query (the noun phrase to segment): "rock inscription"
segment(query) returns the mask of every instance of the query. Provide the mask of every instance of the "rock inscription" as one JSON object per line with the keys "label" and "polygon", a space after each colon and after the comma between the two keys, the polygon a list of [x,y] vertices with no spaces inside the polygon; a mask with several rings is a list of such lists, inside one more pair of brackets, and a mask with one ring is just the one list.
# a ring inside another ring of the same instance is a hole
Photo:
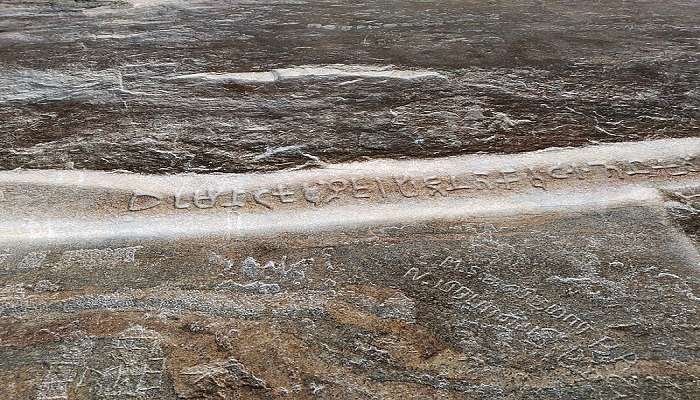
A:
{"label": "rock inscription", "polygon": [[521,169],[505,168],[494,171],[468,171],[459,174],[409,175],[387,177],[369,176],[339,177],[306,182],[296,185],[279,185],[254,189],[205,187],[192,191],[181,190],[171,196],[135,191],[129,199],[127,207],[128,211],[141,211],[163,206],[179,210],[191,210],[221,208],[238,210],[247,209],[271,210],[295,203],[302,203],[316,207],[331,204],[337,201],[380,201],[390,198],[432,198],[462,196],[481,192],[525,190],[534,189],[545,191],[559,182],[595,180],[636,181],[658,178],[668,180],[700,172],[700,161],[692,155],[672,160],[641,161],[629,160],[612,162],[592,161],[580,164],[557,164],[542,168],[527,168]]}

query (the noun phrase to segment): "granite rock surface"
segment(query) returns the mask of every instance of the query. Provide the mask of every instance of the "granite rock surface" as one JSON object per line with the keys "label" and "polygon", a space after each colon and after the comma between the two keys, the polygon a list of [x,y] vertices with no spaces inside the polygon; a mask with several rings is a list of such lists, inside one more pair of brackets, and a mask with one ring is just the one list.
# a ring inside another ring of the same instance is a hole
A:
{"label": "granite rock surface", "polygon": [[700,229],[699,32],[700,8],[697,1],[368,1],[0,0],[0,400],[454,399],[563,400],[584,399],[700,399]]}
{"label": "granite rock surface", "polygon": [[551,147],[581,146],[597,143],[698,136],[698,22],[700,11],[696,1],[439,1],[179,1],[175,0],[75,1],[4,0],[0,7],[0,169],[41,168],[120,170],[148,173],[263,171],[318,166],[328,163],[376,158],[417,158],[482,152],[513,153]]}

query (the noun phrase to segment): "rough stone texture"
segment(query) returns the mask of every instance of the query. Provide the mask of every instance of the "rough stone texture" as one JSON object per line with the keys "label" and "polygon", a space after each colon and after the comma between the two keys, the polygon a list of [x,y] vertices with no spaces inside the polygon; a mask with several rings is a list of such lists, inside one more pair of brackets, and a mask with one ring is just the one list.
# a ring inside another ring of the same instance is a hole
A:
{"label": "rough stone texture", "polygon": [[[176,1],[52,1],[6,0],[0,3],[0,166],[4,168],[69,168],[164,173],[192,171],[246,172],[317,166],[326,163],[382,157],[403,158],[483,152],[511,153],[557,146],[578,146],[596,143],[698,135],[698,25],[700,10],[696,1],[442,1],[438,2]],[[365,76],[309,75],[278,81],[204,79],[208,74],[262,72],[306,66],[319,68],[339,63],[349,68],[391,68],[398,71],[433,71],[444,78],[407,79]]]}
{"label": "rough stone texture", "polygon": [[0,400],[414,399],[700,399],[700,162],[698,64],[700,8],[696,1],[574,2],[557,1],[319,2],[130,0],[126,1],[0,0],[0,260]]}
{"label": "rough stone texture", "polygon": [[698,340],[700,290],[698,224],[700,189],[700,138],[621,144],[503,156],[474,156],[418,161],[381,161],[335,165],[326,169],[257,175],[142,175],[77,171],[0,171],[0,383],[0,397],[14,399],[395,399],[418,398],[453,399],[696,399],[700,394]]}
{"label": "rough stone texture", "polygon": [[649,206],[567,216],[535,215],[510,220],[373,227],[371,232],[349,230],[338,234],[300,235],[250,240],[198,240],[125,243],[116,241],[95,250],[53,248],[30,268],[8,268],[4,274],[1,358],[3,398],[42,399],[58,393],[77,399],[133,398],[174,399],[343,398],[606,399],[621,395],[639,399],[694,399],[699,395],[697,353],[698,256],[661,210]]}

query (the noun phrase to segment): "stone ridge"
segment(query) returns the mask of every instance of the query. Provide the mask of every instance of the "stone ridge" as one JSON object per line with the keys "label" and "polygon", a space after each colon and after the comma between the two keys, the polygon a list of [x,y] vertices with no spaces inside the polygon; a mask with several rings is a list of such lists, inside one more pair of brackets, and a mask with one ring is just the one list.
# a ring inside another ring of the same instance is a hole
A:
{"label": "stone ridge", "polygon": [[[700,139],[669,139],[647,142],[612,144],[509,155],[464,156],[410,161],[379,160],[357,163],[330,165],[320,170],[248,174],[192,174],[164,176],[86,171],[0,171],[0,214],[3,218],[0,239],[14,241],[30,237],[34,240],[86,240],[90,237],[184,237],[196,235],[222,234],[238,236],[256,235],[261,232],[312,231],[412,220],[429,220],[433,218],[462,218],[466,216],[525,213],[553,208],[562,213],[585,209],[624,206],[635,202],[660,203],[666,192],[674,198],[696,196],[700,187]],[[74,230],[76,223],[83,229]]]}

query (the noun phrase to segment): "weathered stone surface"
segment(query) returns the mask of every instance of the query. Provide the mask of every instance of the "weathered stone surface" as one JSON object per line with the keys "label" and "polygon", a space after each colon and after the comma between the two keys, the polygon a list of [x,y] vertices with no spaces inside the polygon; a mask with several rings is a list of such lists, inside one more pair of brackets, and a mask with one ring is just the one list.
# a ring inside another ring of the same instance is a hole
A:
{"label": "weathered stone surface", "polygon": [[76,171],[9,171],[0,173],[4,198],[0,228],[2,295],[0,299],[0,383],[3,398],[142,399],[360,398],[589,399],[692,399],[698,396],[698,305],[700,289],[697,218],[700,189],[700,139],[686,139],[622,144],[504,156],[472,156],[420,161],[381,161],[336,165],[325,169],[258,175],[192,175],[158,176]]}
{"label": "weathered stone surface", "polygon": [[700,205],[700,140],[698,133],[698,7],[695,1],[595,2],[534,1],[364,2],[127,0],[123,1],[12,0],[0,2],[0,261],[0,399],[576,399],[699,399]]}
{"label": "weathered stone surface", "polygon": [[551,147],[698,135],[698,8],[695,0],[575,2],[565,1],[312,2],[302,1],[43,1],[13,0],[0,3],[0,168],[72,168],[160,173],[213,171],[228,172],[261,171],[381,157],[404,158],[484,152],[520,152]]}

